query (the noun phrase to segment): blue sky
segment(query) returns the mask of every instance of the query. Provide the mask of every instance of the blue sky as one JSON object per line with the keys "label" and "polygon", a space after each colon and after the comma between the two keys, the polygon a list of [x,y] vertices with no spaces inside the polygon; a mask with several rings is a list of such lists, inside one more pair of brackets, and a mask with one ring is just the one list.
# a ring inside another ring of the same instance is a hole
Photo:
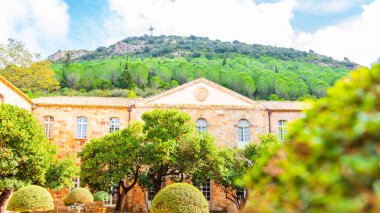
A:
{"label": "blue sky", "polygon": [[380,58],[380,49],[378,20],[380,20],[380,0],[97,0],[5,0],[0,8],[0,43],[5,45],[7,38],[15,38],[23,41],[31,51],[41,52],[44,57],[59,50],[74,49],[94,49],[99,46],[107,46],[129,36],[136,36],[148,33],[147,29],[151,24],[156,28],[155,35],[181,35],[185,36],[194,35],[229,41],[237,40],[248,43],[255,43],[293,48],[307,51],[311,49],[319,53],[341,60],[345,57],[364,65],[369,65]]}

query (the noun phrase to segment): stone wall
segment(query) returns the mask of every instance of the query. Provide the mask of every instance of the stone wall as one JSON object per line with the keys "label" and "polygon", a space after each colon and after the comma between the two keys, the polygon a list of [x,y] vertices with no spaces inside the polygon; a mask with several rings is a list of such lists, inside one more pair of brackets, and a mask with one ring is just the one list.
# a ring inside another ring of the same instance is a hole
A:
{"label": "stone wall", "polygon": [[[83,145],[93,138],[103,136],[109,132],[109,121],[111,117],[116,117],[120,118],[120,128],[124,128],[128,125],[129,113],[127,109],[102,108],[88,107],[84,108],[74,107],[59,107],[37,107],[33,109],[34,115],[38,121],[42,123],[44,116],[53,116],[54,118],[52,141],[61,147],[61,155],[71,152],[75,154],[82,149]],[[240,119],[245,119],[249,121],[251,125],[250,131],[252,143],[258,143],[257,135],[261,133],[268,133],[269,129],[268,114],[266,110],[259,110],[254,108],[246,107],[200,106],[196,107],[192,106],[147,106],[141,107],[133,108],[130,116],[132,120],[141,120],[142,114],[155,108],[177,108],[190,114],[194,121],[200,118],[207,120],[208,124],[208,132],[216,137],[218,147],[219,146],[237,147],[237,124]],[[212,183],[211,190],[212,192],[210,205],[212,210],[231,212],[238,212],[234,204],[225,198],[225,195],[219,187]],[[128,193],[131,212],[147,212],[144,193],[137,185]],[[274,111],[271,115],[271,128],[273,133],[277,133],[278,129],[278,120],[284,120],[291,121],[301,116],[300,111]],[[86,116],[88,120],[87,139],[78,139],[75,137],[76,129],[76,118],[79,116]],[[62,190],[54,194],[55,200],[62,200],[68,191]],[[67,207],[62,206],[62,202],[56,201],[60,206],[59,211],[67,209]],[[97,208],[91,208],[92,210]]]}
{"label": "stone wall", "polygon": [[[54,118],[51,141],[59,146],[61,155],[63,155],[69,152],[75,155],[78,152],[82,150],[83,145],[92,139],[109,133],[110,121],[110,117],[116,117],[120,119],[120,129],[125,128],[128,124],[128,109],[100,108],[88,108],[66,107],[38,107],[33,109],[33,113],[38,122],[43,123],[43,116],[53,116]],[[76,138],[77,117],[82,116],[87,117],[87,139],[82,139]]]}

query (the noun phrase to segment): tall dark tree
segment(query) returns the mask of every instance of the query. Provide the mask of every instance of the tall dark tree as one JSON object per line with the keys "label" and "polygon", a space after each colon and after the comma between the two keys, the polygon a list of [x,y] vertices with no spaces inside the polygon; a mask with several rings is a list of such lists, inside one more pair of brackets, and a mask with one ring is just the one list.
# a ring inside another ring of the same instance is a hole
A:
{"label": "tall dark tree", "polygon": [[124,69],[120,74],[118,78],[118,83],[119,87],[128,89],[133,87],[133,81],[131,73],[129,69],[128,62],[128,58],[127,61],[125,65]]}
{"label": "tall dark tree", "polygon": [[68,75],[68,70],[71,63],[71,52],[69,51],[65,54],[65,58],[62,71],[62,77],[60,83],[62,88],[67,87],[69,87],[70,86],[69,81],[70,81]]}

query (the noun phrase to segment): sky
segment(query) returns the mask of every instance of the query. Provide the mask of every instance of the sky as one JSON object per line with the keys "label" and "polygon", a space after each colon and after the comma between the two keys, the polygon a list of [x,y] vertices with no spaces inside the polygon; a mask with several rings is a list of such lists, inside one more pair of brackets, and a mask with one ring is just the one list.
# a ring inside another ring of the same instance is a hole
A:
{"label": "sky", "polygon": [[59,50],[82,49],[92,50],[100,46],[108,46],[127,37],[149,34],[148,27],[154,26],[153,35],[173,35],[188,36],[193,35],[228,41],[236,40],[251,44],[255,43],[259,44],[293,48],[306,51],[312,50],[320,54],[330,56],[341,61],[345,56],[352,61],[365,66],[369,66],[380,59],[380,0],[0,0],[0,44],[6,44],[9,37],[23,41],[27,48],[33,52],[40,52],[45,57]]}

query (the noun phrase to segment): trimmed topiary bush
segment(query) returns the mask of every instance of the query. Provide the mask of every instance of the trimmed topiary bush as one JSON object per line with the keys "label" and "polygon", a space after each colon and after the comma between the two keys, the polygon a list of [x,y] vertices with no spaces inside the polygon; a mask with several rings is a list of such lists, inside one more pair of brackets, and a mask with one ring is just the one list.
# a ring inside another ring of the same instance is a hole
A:
{"label": "trimmed topiary bush", "polygon": [[107,192],[103,191],[99,191],[95,193],[93,197],[94,197],[94,201],[108,201],[110,200],[110,196]]}
{"label": "trimmed topiary bush", "polygon": [[209,213],[209,208],[208,203],[201,191],[192,185],[185,183],[174,183],[174,184],[167,186],[157,193],[153,200],[151,209],[150,213]]}
{"label": "trimmed topiary bush", "polygon": [[94,201],[93,197],[91,193],[88,189],[82,188],[76,188],[67,195],[64,200],[65,205],[68,205],[81,204]]}
{"label": "trimmed topiary bush", "polygon": [[6,209],[9,211],[24,212],[47,211],[54,209],[54,205],[52,197],[50,193],[44,188],[40,186],[34,185],[23,187],[14,193],[11,197],[8,204]]}

